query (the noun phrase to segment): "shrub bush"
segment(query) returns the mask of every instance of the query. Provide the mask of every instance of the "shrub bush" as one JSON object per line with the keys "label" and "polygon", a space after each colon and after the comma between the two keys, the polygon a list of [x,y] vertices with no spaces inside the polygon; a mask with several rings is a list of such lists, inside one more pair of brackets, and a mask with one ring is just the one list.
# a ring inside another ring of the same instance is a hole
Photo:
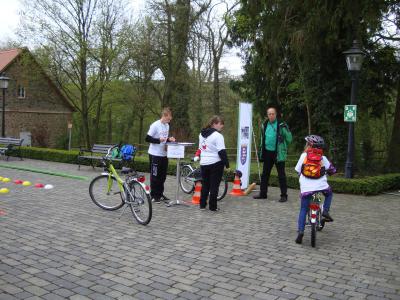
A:
{"label": "shrub bush", "polygon": [[[375,195],[387,191],[400,189],[400,173],[387,174],[360,178],[355,178],[350,180],[342,177],[334,176],[327,178],[334,192],[339,193],[343,193],[369,195]],[[79,151],[74,149],[70,151],[45,148],[31,147],[21,147],[21,152],[23,157],[27,158],[65,163],[76,164]],[[149,172],[148,156],[136,156],[132,165],[138,172]],[[289,188],[299,189],[298,175],[288,172],[287,175],[287,184]],[[175,175],[176,171],[176,160],[169,159],[168,175]],[[272,172],[270,179],[270,186],[278,186],[278,178],[276,173]],[[259,177],[257,172],[251,172],[249,182],[257,182],[259,185]],[[231,182],[234,177],[234,170],[225,171],[225,174]],[[90,161],[86,160],[81,163],[83,165],[90,165]]]}

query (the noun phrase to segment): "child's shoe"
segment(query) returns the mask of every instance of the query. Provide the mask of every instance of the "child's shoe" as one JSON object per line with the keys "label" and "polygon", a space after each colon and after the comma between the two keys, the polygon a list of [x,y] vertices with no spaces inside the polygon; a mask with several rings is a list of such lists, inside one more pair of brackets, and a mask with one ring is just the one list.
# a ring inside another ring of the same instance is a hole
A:
{"label": "child's shoe", "polygon": [[302,242],[302,241],[304,234],[303,232],[299,232],[297,237],[295,241],[297,244],[301,244]]}
{"label": "child's shoe", "polygon": [[330,216],[328,211],[323,211],[322,216],[323,218],[324,216],[325,221],[328,222],[332,222],[334,221],[332,217]]}

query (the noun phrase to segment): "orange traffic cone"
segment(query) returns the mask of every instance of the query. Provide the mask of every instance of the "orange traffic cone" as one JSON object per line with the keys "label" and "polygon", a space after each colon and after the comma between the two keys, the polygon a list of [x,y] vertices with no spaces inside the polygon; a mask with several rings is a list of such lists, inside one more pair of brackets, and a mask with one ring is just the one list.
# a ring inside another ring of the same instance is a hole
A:
{"label": "orange traffic cone", "polygon": [[230,191],[230,195],[235,196],[241,196],[245,195],[243,191],[241,189],[241,183],[240,178],[238,174],[235,174],[233,185],[233,188],[231,192]]}
{"label": "orange traffic cone", "polygon": [[202,187],[201,181],[196,181],[195,186],[194,194],[192,198],[192,204],[196,204],[194,205],[200,204],[201,191]]}

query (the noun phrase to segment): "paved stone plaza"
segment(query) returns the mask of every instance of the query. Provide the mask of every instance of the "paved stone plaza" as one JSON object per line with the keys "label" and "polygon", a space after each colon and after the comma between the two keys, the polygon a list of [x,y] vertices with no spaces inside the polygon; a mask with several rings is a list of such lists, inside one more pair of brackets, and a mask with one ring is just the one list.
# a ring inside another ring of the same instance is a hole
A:
{"label": "paved stone plaza", "polygon": [[[297,215],[299,207],[298,190],[290,190],[288,203],[278,203],[279,189],[271,188],[269,200],[254,200],[250,197],[226,197],[220,204],[221,212],[200,211],[196,206],[166,207],[162,204],[154,205],[152,222],[146,227],[136,223],[127,209],[120,219],[121,211],[110,212],[102,210],[91,202],[88,192],[89,181],[102,170],[84,166],[78,171],[77,166],[31,160],[0,162],[0,165],[25,166],[89,177],[85,181],[0,167],[0,176],[54,185],[54,189],[47,190],[0,182],[0,188],[9,187],[10,193],[0,195],[0,209],[6,213],[0,217],[0,299],[243,299],[400,299],[400,197],[395,195],[369,197],[335,194],[331,212],[336,222],[329,223],[317,237],[317,248],[311,248],[308,228],[302,245],[295,244]],[[167,195],[172,197],[175,192],[175,177],[168,177]],[[184,199],[190,200],[190,196],[182,195]]]}

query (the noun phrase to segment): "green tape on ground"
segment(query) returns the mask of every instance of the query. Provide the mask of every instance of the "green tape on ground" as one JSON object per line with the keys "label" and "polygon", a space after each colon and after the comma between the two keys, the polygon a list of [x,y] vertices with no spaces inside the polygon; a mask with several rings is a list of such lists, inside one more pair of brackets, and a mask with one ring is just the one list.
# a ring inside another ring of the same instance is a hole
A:
{"label": "green tape on ground", "polygon": [[12,165],[6,164],[8,165],[0,164],[0,167],[5,168],[20,170],[38,173],[46,174],[50,175],[63,177],[75,179],[80,180],[88,180],[88,178],[84,176],[80,176],[63,173],[56,172],[27,167],[23,167]]}

